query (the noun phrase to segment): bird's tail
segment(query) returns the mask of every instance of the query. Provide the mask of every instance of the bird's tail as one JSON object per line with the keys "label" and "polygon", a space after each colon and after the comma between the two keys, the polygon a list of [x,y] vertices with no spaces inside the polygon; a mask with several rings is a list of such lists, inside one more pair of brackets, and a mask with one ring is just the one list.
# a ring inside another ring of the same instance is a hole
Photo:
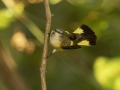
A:
{"label": "bird's tail", "polygon": [[74,33],[75,33],[79,34],[80,40],[79,39],[77,44],[80,45],[91,46],[95,46],[96,44],[96,40],[97,38],[95,34],[92,29],[88,27],[89,26],[82,24],[84,25],[81,25],[78,29],[73,32]]}

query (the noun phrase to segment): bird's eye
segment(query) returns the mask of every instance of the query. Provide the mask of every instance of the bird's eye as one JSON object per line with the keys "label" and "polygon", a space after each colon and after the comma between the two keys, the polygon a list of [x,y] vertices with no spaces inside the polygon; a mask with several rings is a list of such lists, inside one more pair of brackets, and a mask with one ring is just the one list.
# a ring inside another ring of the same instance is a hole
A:
{"label": "bird's eye", "polygon": [[60,33],[56,28],[55,31],[55,32]]}

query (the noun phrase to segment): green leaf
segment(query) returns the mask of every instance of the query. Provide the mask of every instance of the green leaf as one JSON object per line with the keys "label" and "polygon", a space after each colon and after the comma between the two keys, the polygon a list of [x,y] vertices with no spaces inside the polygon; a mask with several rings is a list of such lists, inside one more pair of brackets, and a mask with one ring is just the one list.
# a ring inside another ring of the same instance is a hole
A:
{"label": "green leaf", "polygon": [[12,11],[11,11],[7,9],[4,9],[0,10],[0,30],[8,27],[15,18]]}

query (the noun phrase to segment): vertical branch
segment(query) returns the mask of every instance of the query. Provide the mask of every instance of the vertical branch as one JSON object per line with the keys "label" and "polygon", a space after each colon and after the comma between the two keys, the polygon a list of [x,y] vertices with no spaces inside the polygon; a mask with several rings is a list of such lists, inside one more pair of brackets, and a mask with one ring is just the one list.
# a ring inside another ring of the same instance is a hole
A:
{"label": "vertical branch", "polygon": [[50,29],[51,23],[51,14],[48,0],[44,0],[45,9],[46,15],[46,25],[45,32],[44,45],[43,51],[41,64],[40,69],[41,85],[42,90],[47,90],[46,83],[45,75],[46,69],[46,58],[45,58],[47,55],[48,45],[48,41]]}

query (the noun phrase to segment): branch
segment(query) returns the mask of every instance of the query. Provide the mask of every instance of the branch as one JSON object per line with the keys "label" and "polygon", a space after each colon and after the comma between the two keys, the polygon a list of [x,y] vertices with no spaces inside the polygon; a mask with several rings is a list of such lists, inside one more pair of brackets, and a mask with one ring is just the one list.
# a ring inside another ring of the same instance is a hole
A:
{"label": "branch", "polygon": [[47,90],[46,83],[45,75],[46,69],[46,58],[45,57],[47,56],[48,46],[48,40],[50,31],[51,21],[51,14],[48,0],[44,0],[45,9],[46,13],[46,25],[45,32],[44,45],[43,51],[41,64],[40,71],[41,82],[41,86],[42,90]]}

